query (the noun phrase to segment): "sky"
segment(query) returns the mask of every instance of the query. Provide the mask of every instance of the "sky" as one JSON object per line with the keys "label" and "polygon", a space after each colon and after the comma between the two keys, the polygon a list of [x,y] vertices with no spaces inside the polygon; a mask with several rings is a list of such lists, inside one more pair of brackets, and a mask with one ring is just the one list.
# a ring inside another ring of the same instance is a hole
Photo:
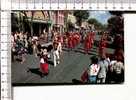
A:
{"label": "sky", "polygon": [[103,24],[107,24],[107,20],[111,17],[111,14],[107,11],[90,11],[90,17],[88,18],[95,18],[96,19]]}

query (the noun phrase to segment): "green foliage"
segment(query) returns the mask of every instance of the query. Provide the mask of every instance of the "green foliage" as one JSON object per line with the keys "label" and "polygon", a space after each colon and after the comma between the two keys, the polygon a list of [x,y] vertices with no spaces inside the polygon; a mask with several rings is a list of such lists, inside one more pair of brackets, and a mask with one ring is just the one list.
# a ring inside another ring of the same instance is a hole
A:
{"label": "green foliage", "polygon": [[108,25],[104,25],[94,18],[90,18],[88,21],[89,24],[93,24],[94,25],[96,29],[105,30],[107,26]]}
{"label": "green foliage", "polygon": [[77,23],[80,27],[81,25],[81,23],[87,19],[88,19],[89,15],[89,11],[84,11],[80,10],[82,11],[74,11],[74,16],[75,16],[77,20]]}

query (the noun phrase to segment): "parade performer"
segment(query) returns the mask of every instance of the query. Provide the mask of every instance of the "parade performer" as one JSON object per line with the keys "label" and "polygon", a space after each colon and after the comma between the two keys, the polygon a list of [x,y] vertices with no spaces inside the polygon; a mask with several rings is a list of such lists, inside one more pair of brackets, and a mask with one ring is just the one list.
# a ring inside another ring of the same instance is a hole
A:
{"label": "parade performer", "polygon": [[42,73],[42,77],[45,75],[47,75],[49,71],[48,66],[49,66],[48,61],[48,54],[46,49],[44,49],[41,54],[40,57],[40,69]]}
{"label": "parade performer", "polygon": [[95,36],[95,32],[93,32],[95,31],[91,32],[91,35],[94,41]]}
{"label": "parade performer", "polygon": [[94,40],[95,36],[94,38],[95,35],[92,31],[89,35],[90,39],[90,50],[92,48],[94,43]]}
{"label": "parade performer", "polygon": [[63,39],[63,38],[60,34],[57,38],[59,39],[57,39],[58,45],[58,49],[60,56],[62,52]]}
{"label": "parade performer", "polygon": [[74,36],[75,42],[76,47],[80,42],[80,35],[77,33],[76,32]]}
{"label": "parade performer", "polygon": [[81,35],[78,33],[77,32],[77,37],[78,45],[80,43],[81,39]]}
{"label": "parade performer", "polygon": [[57,37],[53,42],[53,55],[54,63],[54,67],[57,67],[55,66],[61,62],[59,61],[60,59],[58,47]]}
{"label": "parade performer", "polygon": [[91,41],[89,40],[91,40],[89,35],[88,34],[85,38],[84,45],[84,49],[86,54],[88,54],[90,47],[91,49],[91,43],[90,45]]}
{"label": "parade performer", "polygon": [[77,44],[76,39],[76,34],[74,32],[72,35],[72,44],[74,49],[76,46],[76,42]]}
{"label": "parade performer", "polygon": [[73,35],[69,34],[68,41],[68,47],[71,51],[73,49],[73,45],[72,40],[73,42],[72,36]]}
{"label": "parade performer", "polygon": [[38,37],[34,36],[32,39],[33,47],[33,52],[35,56],[36,57],[37,57],[38,49],[37,50],[37,45]]}
{"label": "parade performer", "polygon": [[106,53],[105,49],[107,44],[107,42],[104,35],[103,37],[102,35],[102,37],[99,43],[99,54],[101,58],[103,54],[104,56]]}
{"label": "parade performer", "polygon": [[66,35],[63,35],[63,47],[69,48],[68,47],[68,39]]}

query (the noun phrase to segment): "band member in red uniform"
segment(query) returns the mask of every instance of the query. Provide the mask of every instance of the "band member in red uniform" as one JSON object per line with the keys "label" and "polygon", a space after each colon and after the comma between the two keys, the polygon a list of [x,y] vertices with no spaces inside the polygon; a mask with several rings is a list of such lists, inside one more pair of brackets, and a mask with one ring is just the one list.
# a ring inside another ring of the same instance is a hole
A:
{"label": "band member in red uniform", "polygon": [[78,38],[77,36],[78,44],[79,44],[81,40],[81,36],[78,32],[77,34]]}
{"label": "band member in red uniform", "polygon": [[93,46],[94,41],[92,37],[90,37],[90,50]]}
{"label": "band member in red uniform", "polygon": [[75,48],[77,44],[76,38],[76,34],[74,33],[73,32],[72,38],[72,42],[73,48]]}
{"label": "band member in red uniform", "polygon": [[99,53],[100,57],[101,57],[106,54],[106,53],[105,49],[107,44],[106,37],[107,36],[103,35],[99,43]]}
{"label": "band member in red uniform", "polygon": [[94,41],[95,36],[95,32],[90,33],[92,34],[92,37]]}
{"label": "band member in red uniform", "polygon": [[75,35],[76,47],[80,42],[80,35],[77,33],[75,33]]}
{"label": "band member in red uniform", "polygon": [[73,45],[72,41],[72,39],[73,41],[72,36],[70,32],[68,39],[68,47],[71,51],[73,49]]}
{"label": "band member in red uniform", "polygon": [[95,34],[96,33],[92,32],[88,35],[90,35],[90,50],[93,46],[95,36]]}
{"label": "band member in red uniform", "polygon": [[90,39],[91,41],[89,33],[85,38],[84,45],[84,49],[86,54],[88,54],[89,49],[91,48],[91,44],[89,43],[91,43]]}
{"label": "band member in red uniform", "polygon": [[63,35],[63,47],[69,48],[68,47],[68,37],[65,35]]}

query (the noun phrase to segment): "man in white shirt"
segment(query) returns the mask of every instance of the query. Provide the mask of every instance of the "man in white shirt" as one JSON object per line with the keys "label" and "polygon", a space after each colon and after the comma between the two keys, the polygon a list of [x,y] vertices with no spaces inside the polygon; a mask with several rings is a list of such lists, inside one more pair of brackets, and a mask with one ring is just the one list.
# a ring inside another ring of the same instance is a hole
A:
{"label": "man in white shirt", "polygon": [[54,63],[54,67],[56,67],[56,65],[60,63],[59,59],[60,59],[58,47],[58,43],[55,39],[53,42],[53,57]]}

